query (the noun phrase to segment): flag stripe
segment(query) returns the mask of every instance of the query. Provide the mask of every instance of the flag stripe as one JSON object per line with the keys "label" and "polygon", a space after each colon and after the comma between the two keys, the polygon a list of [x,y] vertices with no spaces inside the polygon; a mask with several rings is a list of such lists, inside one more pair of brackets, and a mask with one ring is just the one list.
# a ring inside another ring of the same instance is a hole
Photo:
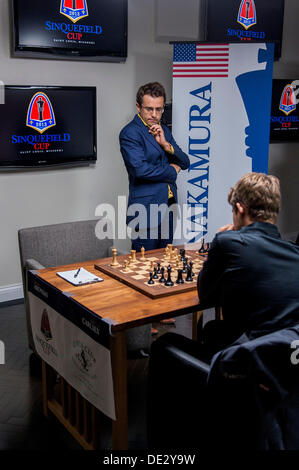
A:
{"label": "flag stripe", "polygon": [[173,77],[175,78],[190,77],[205,77],[209,78],[218,77],[228,77],[228,74],[219,75],[205,74],[207,75],[200,74],[184,75],[185,74],[175,75],[174,73]]}
{"label": "flag stripe", "polygon": [[210,63],[204,64],[206,63],[191,63],[193,64],[187,63],[174,63],[173,66],[177,68],[184,67],[191,67],[189,68],[198,67],[219,67],[225,67],[227,64],[227,69],[228,67],[228,60],[227,63],[212,64]]}
{"label": "flag stripe", "polygon": [[173,73],[173,77],[227,77],[229,69],[229,48],[228,44],[211,44],[207,45],[199,44],[185,44],[175,46],[174,51]]}
{"label": "flag stripe", "polygon": [[229,51],[229,48],[196,48],[197,53],[198,52],[203,51],[207,52],[208,51],[214,51],[212,52],[219,51],[223,51],[221,52]]}
{"label": "flag stripe", "polygon": [[199,69],[194,69],[191,71],[187,69],[183,69],[177,70],[174,69],[174,73],[188,72],[192,73],[195,72],[203,73],[206,72],[228,72],[228,69]]}
{"label": "flag stripe", "polygon": [[221,57],[219,56],[224,57],[224,56],[228,57],[229,55],[229,53],[221,53],[217,54],[213,53],[209,54],[211,53],[196,53],[196,56],[199,57]]}

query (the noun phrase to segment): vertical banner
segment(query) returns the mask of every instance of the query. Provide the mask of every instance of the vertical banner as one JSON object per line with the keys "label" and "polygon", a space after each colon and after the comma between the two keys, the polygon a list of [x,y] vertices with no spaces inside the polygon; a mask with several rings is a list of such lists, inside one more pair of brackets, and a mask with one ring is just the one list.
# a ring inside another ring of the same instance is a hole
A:
{"label": "vertical banner", "polygon": [[228,191],[243,174],[254,171],[268,173],[268,160],[274,44],[260,43],[225,44],[199,43],[175,43],[174,47],[173,62],[173,111],[172,128],[176,141],[189,156],[191,164],[189,170],[180,173],[177,180],[180,211],[175,234],[175,244],[199,242],[203,237],[207,242],[213,238],[219,227],[232,221],[231,208],[227,201]]}

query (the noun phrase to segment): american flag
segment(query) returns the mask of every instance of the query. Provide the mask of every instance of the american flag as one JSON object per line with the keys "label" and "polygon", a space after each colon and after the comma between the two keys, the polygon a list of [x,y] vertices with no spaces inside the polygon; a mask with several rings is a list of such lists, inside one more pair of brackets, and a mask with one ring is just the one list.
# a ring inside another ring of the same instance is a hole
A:
{"label": "american flag", "polygon": [[192,77],[228,77],[229,57],[229,44],[201,44],[191,43],[189,44],[174,44],[173,75],[174,78]]}

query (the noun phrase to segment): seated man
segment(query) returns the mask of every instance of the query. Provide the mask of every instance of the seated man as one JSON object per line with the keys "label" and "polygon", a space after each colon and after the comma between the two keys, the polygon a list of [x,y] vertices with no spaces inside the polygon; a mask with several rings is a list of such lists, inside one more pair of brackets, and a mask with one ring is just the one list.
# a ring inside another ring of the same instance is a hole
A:
{"label": "seated man", "polygon": [[222,307],[223,320],[215,320],[208,322],[199,334],[199,339],[207,352],[214,353],[235,341],[243,342],[299,323],[299,247],[282,239],[275,224],[280,208],[280,184],[276,177],[260,173],[251,173],[243,176],[229,192],[228,201],[232,205],[233,223],[222,227],[216,235],[211,245],[208,256],[198,279],[198,287],[200,302],[206,305],[217,305]]}

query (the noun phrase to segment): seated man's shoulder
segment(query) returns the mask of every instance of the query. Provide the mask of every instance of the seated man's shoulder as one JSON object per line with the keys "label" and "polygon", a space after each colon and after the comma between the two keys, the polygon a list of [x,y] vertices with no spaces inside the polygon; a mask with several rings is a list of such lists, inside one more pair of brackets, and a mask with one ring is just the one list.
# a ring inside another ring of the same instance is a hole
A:
{"label": "seated man's shoulder", "polygon": [[233,240],[240,240],[242,237],[240,231],[236,230],[225,230],[227,231],[218,232],[215,236],[215,237],[218,241],[223,242]]}

